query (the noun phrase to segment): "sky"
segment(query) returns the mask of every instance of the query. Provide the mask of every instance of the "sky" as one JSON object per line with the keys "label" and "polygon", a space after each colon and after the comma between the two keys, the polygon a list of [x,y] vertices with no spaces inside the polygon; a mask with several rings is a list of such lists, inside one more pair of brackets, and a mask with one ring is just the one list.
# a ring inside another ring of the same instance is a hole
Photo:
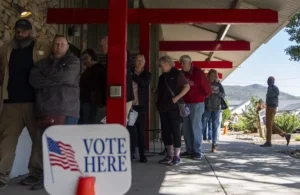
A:
{"label": "sky", "polygon": [[238,68],[225,79],[223,83],[225,85],[239,85],[244,86],[254,84],[259,84],[267,86],[266,81],[269,76],[275,76],[275,84],[279,87],[280,91],[288,93],[296,96],[300,96],[300,62],[289,61],[289,55],[286,55],[284,49],[293,44],[288,40],[289,36],[283,29],[277,34],[266,44],[264,44],[255,52]]}

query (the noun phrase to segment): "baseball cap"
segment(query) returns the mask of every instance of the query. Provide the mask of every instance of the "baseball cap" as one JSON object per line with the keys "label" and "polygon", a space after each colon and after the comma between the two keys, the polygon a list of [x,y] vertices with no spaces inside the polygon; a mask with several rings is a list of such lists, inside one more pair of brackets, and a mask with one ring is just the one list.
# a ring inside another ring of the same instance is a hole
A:
{"label": "baseball cap", "polygon": [[26,30],[31,30],[32,28],[32,24],[30,23],[31,22],[25,19],[22,19],[18,20],[15,24],[15,25],[14,29],[19,28]]}

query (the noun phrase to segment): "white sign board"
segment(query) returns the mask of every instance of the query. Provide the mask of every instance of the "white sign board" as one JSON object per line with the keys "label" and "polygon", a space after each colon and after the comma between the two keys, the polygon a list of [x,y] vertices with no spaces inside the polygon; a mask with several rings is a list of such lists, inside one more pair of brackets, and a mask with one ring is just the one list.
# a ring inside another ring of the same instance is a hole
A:
{"label": "white sign board", "polygon": [[95,189],[97,195],[123,195],[128,191],[131,185],[131,172],[130,143],[128,130],[124,126],[113,124],[107,125],[75,125],[53,126],[47,129],[43,136],[43,151],[44,173],[44,183],[46,191],[52,195],[72,195],[76,194],[77,185],[80,176],[94,176],[96,180]]}
{"label": "white sign board", "polygon": [[259,111],[259,116],[260,122],[262,127],[266,125],[266,111],[267,110],[263,109]]}

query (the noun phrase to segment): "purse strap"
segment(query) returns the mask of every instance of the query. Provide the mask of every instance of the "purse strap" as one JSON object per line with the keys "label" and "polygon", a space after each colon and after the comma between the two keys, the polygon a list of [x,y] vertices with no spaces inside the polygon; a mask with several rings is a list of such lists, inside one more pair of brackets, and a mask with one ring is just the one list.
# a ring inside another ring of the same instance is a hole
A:
{"label": "purse strap", "polygon": [[165,78],[165,83],[169,91],[174,98],[175,96],[175,94],[174,93],[168,84],[167,81],[166,76]]}

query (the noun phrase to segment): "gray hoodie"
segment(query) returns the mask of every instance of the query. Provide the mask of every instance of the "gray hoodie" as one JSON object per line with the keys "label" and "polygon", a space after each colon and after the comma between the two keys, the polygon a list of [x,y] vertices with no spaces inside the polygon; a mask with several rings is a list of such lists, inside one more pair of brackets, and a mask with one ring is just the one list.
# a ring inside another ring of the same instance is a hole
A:
{"label": "gray hoodie", "polygon": [[56,59],[52,56],[37,63],[35,67],[32,69],[29,81],[31,85],[35,88],[36,92],[36,103],[37,113],[38,117],[49,116],[69,116],[79,118],[80,101],[79,86],[80,71],[81,67],[79,59],[71,53],[69,51],[66,55],[58,59]]}

